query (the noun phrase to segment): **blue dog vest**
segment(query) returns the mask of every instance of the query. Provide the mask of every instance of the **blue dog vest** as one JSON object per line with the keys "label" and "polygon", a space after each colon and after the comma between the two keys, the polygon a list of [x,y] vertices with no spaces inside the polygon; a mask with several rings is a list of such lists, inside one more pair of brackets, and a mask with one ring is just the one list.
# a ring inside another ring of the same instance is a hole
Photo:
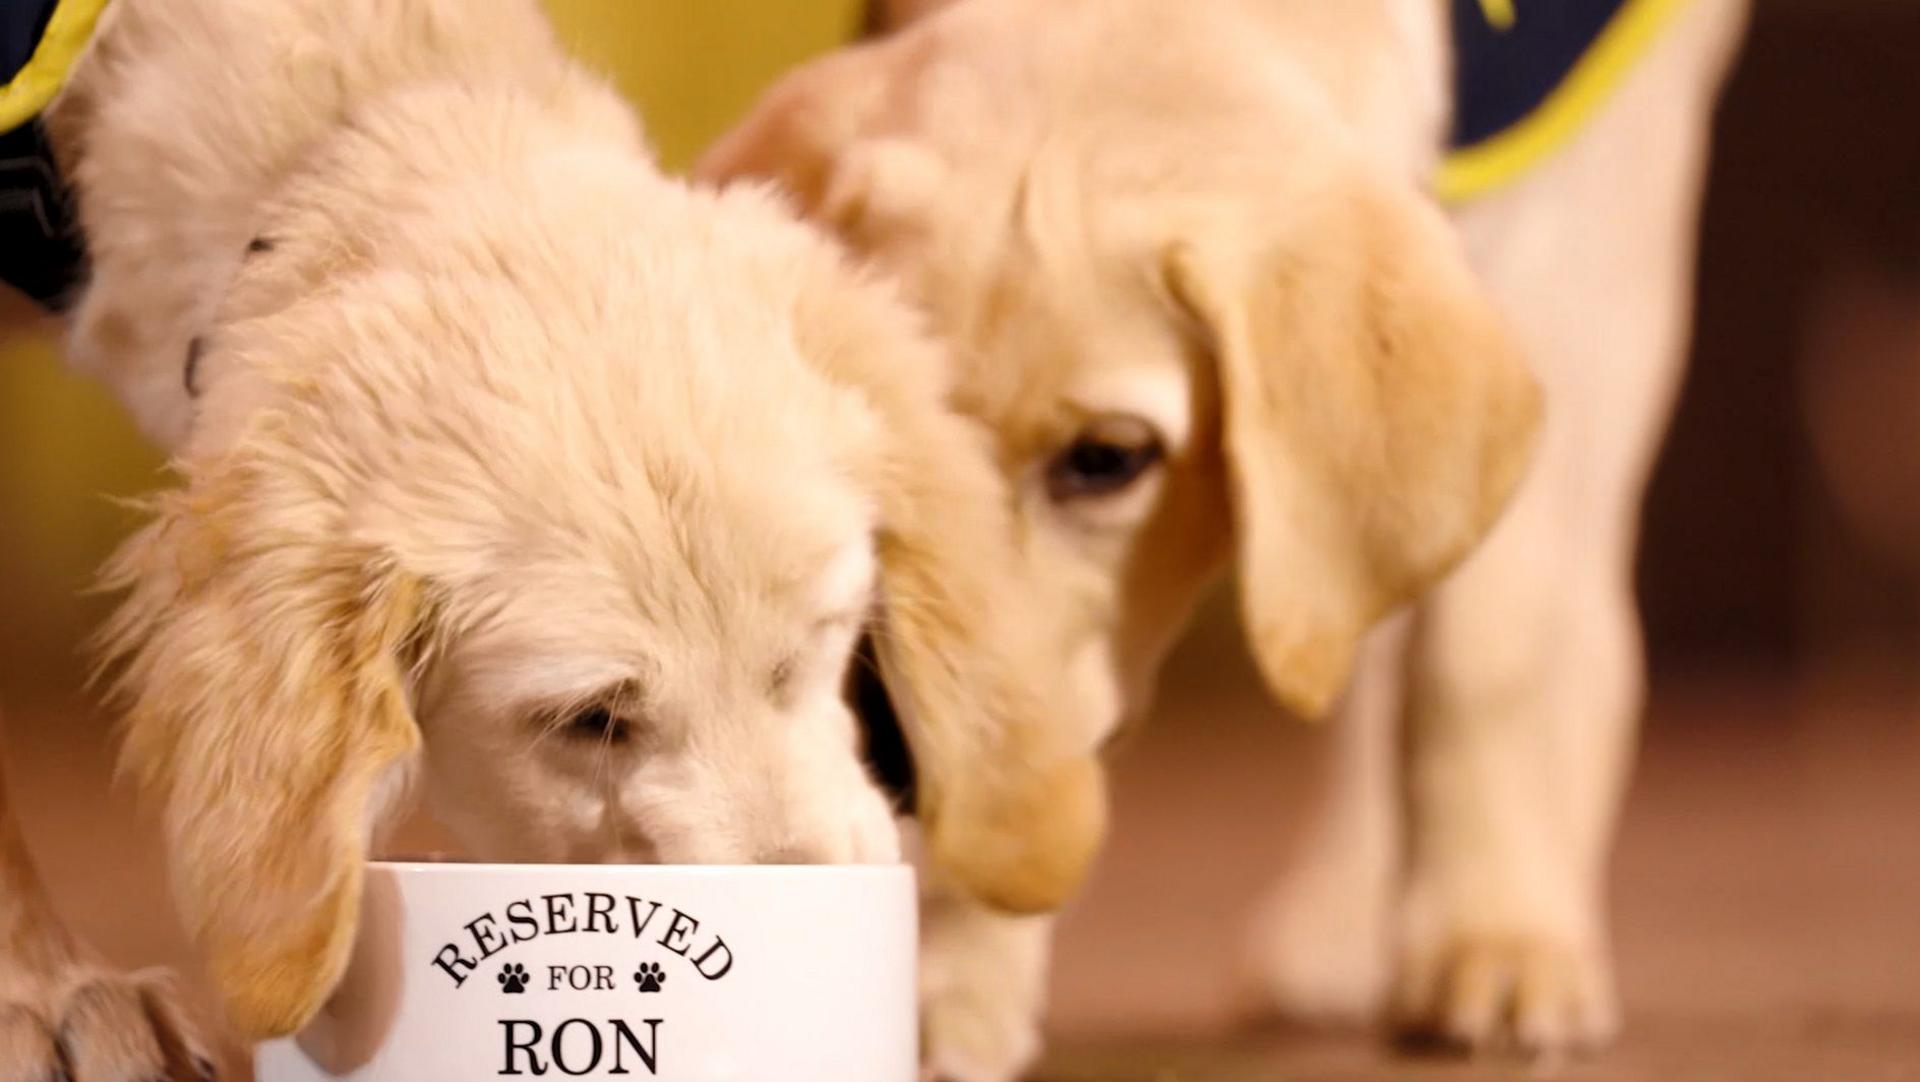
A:
{"label": "blue dog vest", "polygon": [[1506,185],[1564,146],[1596,112],[1688,0],[1451,0],[1455,113],[1449,151],[1436,184],[1442,199],[1463,202]]}
{"label": "blue dog vest", "polygon": [[107,0],[0,0],[0,278],[46,307],[57,310],[69,301],[85,273],[86,259],[70,193],[61,178],[39,117],[59,90],[85,46]]}

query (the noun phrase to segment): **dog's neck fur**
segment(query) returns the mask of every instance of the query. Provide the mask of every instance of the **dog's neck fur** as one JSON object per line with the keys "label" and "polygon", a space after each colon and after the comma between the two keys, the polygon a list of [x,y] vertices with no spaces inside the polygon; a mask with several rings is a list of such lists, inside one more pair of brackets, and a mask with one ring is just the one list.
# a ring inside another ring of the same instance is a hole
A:
{"label": "dog's neck fur", "polygon": [[[198,364],[190,390],[187,363],[222,316],[230,286],[250,247],[267,247],[291,194],[329,165],[330,146],[360,125],[413,122],[423,143],[440,134],[426,114],[407,118],[395,101],[436,85],[467,94],[504,87],[534,108],[606,99],[592,117],[553,116],[553,125],[615,130],[640,148],[633,121],[612,95],[561,95],[554,90],[574,79],[536,6],[523,0],[427,0],[401,5],[365,0],[299,0],[267,6],[203,0],[119,0],[104,18],[89,53],[46,117],[57,154],[75,190],[92,273],[70,317],[69,357],[76,368],[107,381],[149,436],[166,449],[179,449],[195,425],[195,395],[219,375]],[[377,234],[382,190],[370,182],[331,193],[333,215],[359,215],[358,230]]]}

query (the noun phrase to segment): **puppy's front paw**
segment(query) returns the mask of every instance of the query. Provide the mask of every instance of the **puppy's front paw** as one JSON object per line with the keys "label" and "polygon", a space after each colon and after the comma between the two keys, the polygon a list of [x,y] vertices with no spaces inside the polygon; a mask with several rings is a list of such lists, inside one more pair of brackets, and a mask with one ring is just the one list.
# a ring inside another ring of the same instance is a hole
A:
{"label": "puppy's front paw", "polygon": [[1386,998],[1391,970],[1389,893],[1383,880],[1377,885],[1364,874],[1325,874],[1315,867],[1279,883],[1255,915],[1240,977],[1242,1010],[1255,1019],[1273,1014],[1310,1023],[1354,1024],[1377,1019]]}
{"label": "puppy's front paw", "polygon": [[1014,918],[992,914],[964,902],[929,907],[922,953],[921,998],[924,1067],[921,1077],[929,1082],[1015,1082],[1037,1059],[1040,1052],[1051,922],[1048,918]]}
{"label": "puppy's front paw", "polygon": [[1403,956],[1396,1001],[1396,1018],[1403,1031],[1415,1037],[1474,1050],[1517,1050],[1527,1055],[1547,1056],[1593,1049],[1608,1042],[1618,1030],[1618,1010],[1603,949],[1578,946],[1572,938],[1522,932],[1458,931],[1410,943]]}
{"label": "puppy's front paw", "polygon": [[924,1082],[1016,1082],[1035,1061],[1042,1046],[1037,1004],[1013,1003],[997,997],[994,986],[973,989],[955,988],[923,1002]]}
{"label": "puppy's front paw", "polygon": [[205,1042],[178,1006],[179,995],[171,975],[155,969],[126,975],[78,967],[15,989],[0,999],[0,1079],[47,1082],[207,1082],[217,1074]]}

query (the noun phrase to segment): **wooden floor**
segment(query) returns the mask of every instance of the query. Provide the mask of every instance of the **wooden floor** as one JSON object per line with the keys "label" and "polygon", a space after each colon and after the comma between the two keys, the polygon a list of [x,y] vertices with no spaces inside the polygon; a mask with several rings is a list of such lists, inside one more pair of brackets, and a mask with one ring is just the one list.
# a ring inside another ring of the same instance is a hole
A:
{"label": "wooden floor", "polygon": [[1289,755],[1304,738],[1230,704],[1212,717],[1159,727],[1120,762],[1118,839],[1088,901],[1069,920],[1057,984],[1056,1041],[1044,1082],[1237,1082],[1241,1080],[1450,1080],[1553,1077],[1595,1082],[1920,1080],[1920,714],[1900,709],[1801,708],[1761,688],[1663,695],[1653,711],[1616,861],[1616,929],[1629,1028],[1619,1046],[1591,1060],[1542,1067],[1397,1054],[1378,1036],[1250,1028],[1237,1022],[1230,990],[1247,906],[1272,873],[1288,810]]}
{"label": "wooden floor", "polygon": [[[1787,695],[1753,687],[1661,694],[1653,713],[1617,862],[1617,935],[1629,1014],[1627,1038],[1605,1056],[1555,1067],[1556,1078],[1598,1082],[1690,1080],[1885,1082],[1920,1078],[1920,722],[1895,709],[1796,708]],[[1250,1029],[1237,1022],[1230,993],[1236,943],[1250,902],[1277,867],[1303,742],[1317,737],[1268,717],[1237,681],[1195,698],[1134,741],[1119,758],[1117,838],[1089,897],[1067,918],[1057,976],[1054,1049],[1041,1082],[1233,1082],[1237,1080],[1450,1080],[1539,1077],[1538,1067],[1395,1055],[1377,1036]],[[15,711],[13,728],[22,753],[10,769],[47,874],[67,911],[116,961],[137,965],[178,959],[150,833],[136,823],[129,800],[109,794],[95,720],[79,712]]]}

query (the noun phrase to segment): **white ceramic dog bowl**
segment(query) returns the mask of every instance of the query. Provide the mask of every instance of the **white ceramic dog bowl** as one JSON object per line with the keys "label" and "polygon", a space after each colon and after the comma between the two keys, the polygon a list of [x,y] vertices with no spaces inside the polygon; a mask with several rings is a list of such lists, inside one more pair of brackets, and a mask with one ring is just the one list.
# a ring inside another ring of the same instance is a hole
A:
{"label": "white ceramic dog bowl", "polygon": [[916,895],[910,867],[760,867],[377,864],[370,866],[360,937],[346,978],[322,1015],[299,1037],[261,1045],[255,1058],[258,1082],[476,1082],[500,1078],[654,1079],[675,1082],[912,1082],[916,1075]]}

